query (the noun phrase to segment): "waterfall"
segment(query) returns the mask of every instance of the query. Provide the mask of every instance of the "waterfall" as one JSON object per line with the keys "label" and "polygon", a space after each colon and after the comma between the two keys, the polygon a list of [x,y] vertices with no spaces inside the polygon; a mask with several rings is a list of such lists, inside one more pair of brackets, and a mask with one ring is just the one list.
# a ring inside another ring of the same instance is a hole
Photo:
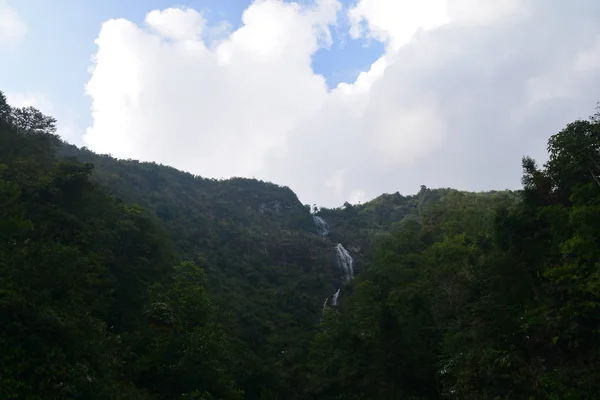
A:
{"label": "waterfall", "polygon": [[[354,277],[353,263],[353,259],[349,252],[345,249],[341,243],[336,246],[336,250],[338,262],[339,265],[343,271],[343,283],[349,283]],[[338,306],[339,298],[341,290],[341,286],[333,295],[331,305],[333,307]],[[323,312],[327,307],[327,303],[329,298],[327,298],[324,303],[323,308]]]}
{"label": "waterfall", "polygon": [[337,306],[338,304],[338,300],[340,293],[341,288],[339,288],[333,296],[332,300],[332,304],[333,306]]}
{"label": "waterfall", "polygon": [[[336,251],[338,264],[343,272],[342,282],[346,284],[350,282],[354,278],[353,259],[349,252],[345,249],[341,243],[336,244]],[[318,216],[313,215],[313,220],[318,231],[323,237],[329,233],[329,227],[325,220]],[[335,307],[338,306],[339,298],[341,290],[341,286],[332,296],[331,306]],[[328,305],[329,296],[323,303],[323,313]]]}
{"label": "waterfall", "polygon": [[343,270],[344,274],[344,283],[348,283],[354,278],[353,263],[353,259],[347,250],[343,246],[340,242],[336,247],[336,249],[338,260],[340,266]]}
{"label": "waterfall", "polygon": [[313,214],[313,219],[319,233],[323,236],[327,235],[329,233],[329,229],[328,225],[321,217],[314,215]]}

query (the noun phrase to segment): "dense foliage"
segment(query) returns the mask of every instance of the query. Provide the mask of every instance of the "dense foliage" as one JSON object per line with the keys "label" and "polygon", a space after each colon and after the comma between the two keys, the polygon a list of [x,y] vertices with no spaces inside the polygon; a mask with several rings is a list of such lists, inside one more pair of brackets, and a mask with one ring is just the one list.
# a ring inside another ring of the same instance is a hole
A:
{"label": "dense foliage", "polygon": [[200,265],[206,271],[212,302],[219,306],[219,320],[239,345],[236,359],[240,366],[236,380],[244,390],[247,398],[295,398],[303,387],[301,365],[309,342],[320,319],[323,299],[333,293],[339,275],[332,243],[316,234],[309,207],[302,205],[290,189],[269,183],[240,178],[224,180],[205,179],[154,163],[143,163],[131,160],[118,160],[64,144],[59,148],[59,155],[68,159],[74,158],[95,164],[94,178],[124,201],[139,204],[154,214],[169,234],[177,254]]}
{"label": "dense foliage", "polygon": [[404,219],[377,241],[374,257],[358,278],[352,295],[344,299],[341,309],[329,311],[312,344],[310,360],[310,393],[318,399],[414,399],[437,398],[464,399],[595,399],[600,391],[599,329],[600,314],[600,124],[597,118],[572,123],[549,140],[549,162],[540,170],[531,158],[523,158],[523,189],[517,203],[511,193],[473,194],[449,192],[414,217]]}
{"label": "dense foliage", "polygon": [[201,267],[187,261],[173,268],[176,259],[165,234],[140,207],[125,204],[109,194],[91,179],[92,165],[54,159],[53,151],[60,143],[54,132],[55,121],[33,109],[14,109],[7,105],[4,96],[0,94],[0,318],[0,399],[52,399],[59,398],[96,399],[177,398],[187,393],[189,398],[210,398],[209,392],[220,398],[242,398],[231,377],[235,368],[233,348],[218,322],[215,310],[205,292],[206,277]]}
{"label": "dense foliage", "polygon": [[[422,187],[415,196],[383,195],[367,203],[313,211],[330,225],[326,237],[315,228],[310,207],[301,204],[289,188],[249,179],[208,180],[161,165],[102,156],[61,142],[54,133],[56,121],[32,108],[11,108],[0,93],[0,395],[3,399],[439,399],[593,399],[600,392],[598,371],[600,271],[600,120],[574,121],[549,140],[549,161],[541,169],[530,158],[524,158],[523,190],[480,193]],[[340,242],[352,253],[358,273],[355,280],[343,286],[334,248]],[[323,301],[342,286],[340,305],[323,309]]]}

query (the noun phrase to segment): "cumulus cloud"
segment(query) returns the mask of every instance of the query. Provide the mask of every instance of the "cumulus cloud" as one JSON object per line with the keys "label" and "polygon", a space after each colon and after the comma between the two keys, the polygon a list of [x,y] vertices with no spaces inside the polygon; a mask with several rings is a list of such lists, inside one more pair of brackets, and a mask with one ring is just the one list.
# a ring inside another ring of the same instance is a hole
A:
{"label": "cumulus cloud", "polygon": [[396,49],[410,40],[414,33],[419,29],[429,29],[448,22],[447,0],[422,0],[418,1],[412,0],[361,0],[347,12],[351,25],[350,35],[355,39],[364,36],[376,39],[384,43],[390,44],[392,48]]}
{"label": "cumulus cloud", "polygon": [[[247,175],[258,172],[264,165],[263,155],[269,148],[285,146],[286,135],[298,122],[315,114],[327,96],[327,88],[323,77],[314,74],[310,67],[311,55],[331,40],[326,25],[335,21],[339,5],[333,1],[322,1],[312,8],[275,1],[254,2],[243,14],[244,25],[210,50],[202,40],[189,38],[176,40],[191,22],[198,28],[196,12],[189,9],[171,9],[161,13],[150,13],[146,19],[146,28],[140,28],[125,20],[112,20],[105,23],[97,40],[98,50],[92,78],[87,85],[87,93],[92,97],[94,124],[87,132],[85,140],[92,149],[120,156],[162,161],[209,176]],[[180,31],[173,33],[168,24],[176,25]]]}
{"label": "cumulus cloud", "polygon": [[[214,30],[197,10],[176,8],[148,13],[143,27],[123,19],[106,21],[96,41],[98,47],[86,91],[92,101],[93,123],[83,139],[91,149],[121,157],[157,161],[209,177],[252,176],[291,186],[304,202],[331,205],[367,200],[385,191],[416,192],[422,183],[430,187],[451,186],[472,191],[519,187],[521,155],[527,154],[543,159],[546,138],[572,119],[590,114],[597,100],[600,81],[600,4],[595,0],[580,0],[575,4],[554,0],[498,0],[491,3],[471,0],[360,0],[345,10],[337,0],[321,0],[307,6],[275,0],[257,0],[244,11],[241,27],[212,44],[210,35]],[[311,61],[318,49],[332,44],[330,31],[340,18],[348,18],[355,40],[373,39],[386,43],[386,52],[355,80],[328,90],[324,78],[313,71]]]}
{"label": "cumulus cloud", "polygon": [[147,25],[154,30],[157,34],[170,39],[182,41],[185,40],[193,40],[198,39],[204,28],[206,21],[201,14],[192,9],[168,9],[163,11],[155,10],[149,13],[146,18]]}
{"label": "cumulus cloud", "polygon": [[0,46],[4,46],[15,43],[19,39],[26,34],[28,30],[27,26],[20,18],[16,11],[12,8],[11,8],[6,0],[0,0]]}
{"label": "cumulus cloud", "polygon": [[53,106],[51,102],[46,95],[40,92],[26,92],[24,93],[12,92],[5,93],[8,103],[13,107],[19,108],[26,107],[34,107],[46,114],[51,114],[53,110]]}

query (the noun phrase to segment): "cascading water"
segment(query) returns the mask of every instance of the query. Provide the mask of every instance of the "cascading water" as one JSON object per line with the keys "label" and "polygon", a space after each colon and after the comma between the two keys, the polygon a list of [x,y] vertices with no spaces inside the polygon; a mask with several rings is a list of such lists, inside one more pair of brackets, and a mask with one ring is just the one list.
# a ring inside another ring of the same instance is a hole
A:
{"label": "cascading water", "polygon": [[348,283],[354,278],[353,263],[353,259],[347,250],[343,246],[340,242],[336,247],[336,249],[338,260],[340,266],[343,270],[344,274],[344,283]]}
{"label": "cascading water", "polygon": [[[353,259],[349,253],[340,242],[336,247],[336,251],[339,265],[342,269],[344,274],[343,277],[343,282],[348,283],[354,278]],[[341,288],[338,289],[333,296],[331,303],[335,308],[338,304]],[[327,298],[324,303],[323,310],[327,307]]]}
{"label": "cascading water", "polygon": [[332,304],[333,306],[337,306],[338,305],[338,301],[341,289],[340,287],[333,296],[332,300]]}
{"label": "cascading water", "polygon": [[[347,284],[354,278],[353,259],[349,252],[345,249],[341,243],[336,244],[336,251],[338,264],[343,271],[343,276],[342,281]],[[313,215],[313,219],[318,232],[323,236],[326,236],[329,232],[329,227],[325,220],[318,216]],[[338,306],[341,289],[339,287],[332,297],[331,306]],[[326,298],[323,304],[323,312],[327,307],[329,298]]]}
{"label": "cascading water", "polygon": [[315,215],[313,215],[313,219],[318,231],[322,236],[326,236],[329,232],[329,228],[327,223],[320,217]]}

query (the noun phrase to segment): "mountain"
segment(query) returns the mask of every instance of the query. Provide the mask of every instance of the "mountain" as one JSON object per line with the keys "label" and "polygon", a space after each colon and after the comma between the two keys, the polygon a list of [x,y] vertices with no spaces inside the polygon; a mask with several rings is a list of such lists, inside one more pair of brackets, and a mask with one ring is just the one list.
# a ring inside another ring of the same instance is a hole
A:
{"label": "mountain", "polygon": [[600,125],[597,119],[574,122],[549,140],[550,162],[541,169],[525,157],[523,190],[477,193],[422,187],[417,195],[385,194],[363,204],[317,209],[301,203],[290,188],[251,179],[210,180],[158,164],[116,159],[64,143],[55,134],[55,121],[32,108],[12,108],[0,94],[0,317],[4,323],[0,328],[0,394],[1,398],[70,399],[408,399],[595,398],[598,389],[598,286],[600,215]]}
{"label": "mountain", "polygon": [[[317,234],[309,207],[303,205],[289,188],[249,179],[237,178],[220,181],[198,177],[165,166],[128,160],[118,160],[69,145],[64,143],[57,153],[59,157],[94,164],[93,178],[125,202],[138,204],[151,212],[156,222],[168,232],[175,250],[180,257],[201,266],[207,274],[209,291],[222,313],[222,322],[233,335],[243,343],[253,365],[249,367],[241,381],[247,396],[258,399],[265,381],[274,387],[280,385],[282,380],[294,380],[294,370],[302,354],[302,344],[307,342],[320,318],[323,300],[333,288],[340,275],[333,250],[334,244]],[[260,387],[252,387],[258,382]]]}

